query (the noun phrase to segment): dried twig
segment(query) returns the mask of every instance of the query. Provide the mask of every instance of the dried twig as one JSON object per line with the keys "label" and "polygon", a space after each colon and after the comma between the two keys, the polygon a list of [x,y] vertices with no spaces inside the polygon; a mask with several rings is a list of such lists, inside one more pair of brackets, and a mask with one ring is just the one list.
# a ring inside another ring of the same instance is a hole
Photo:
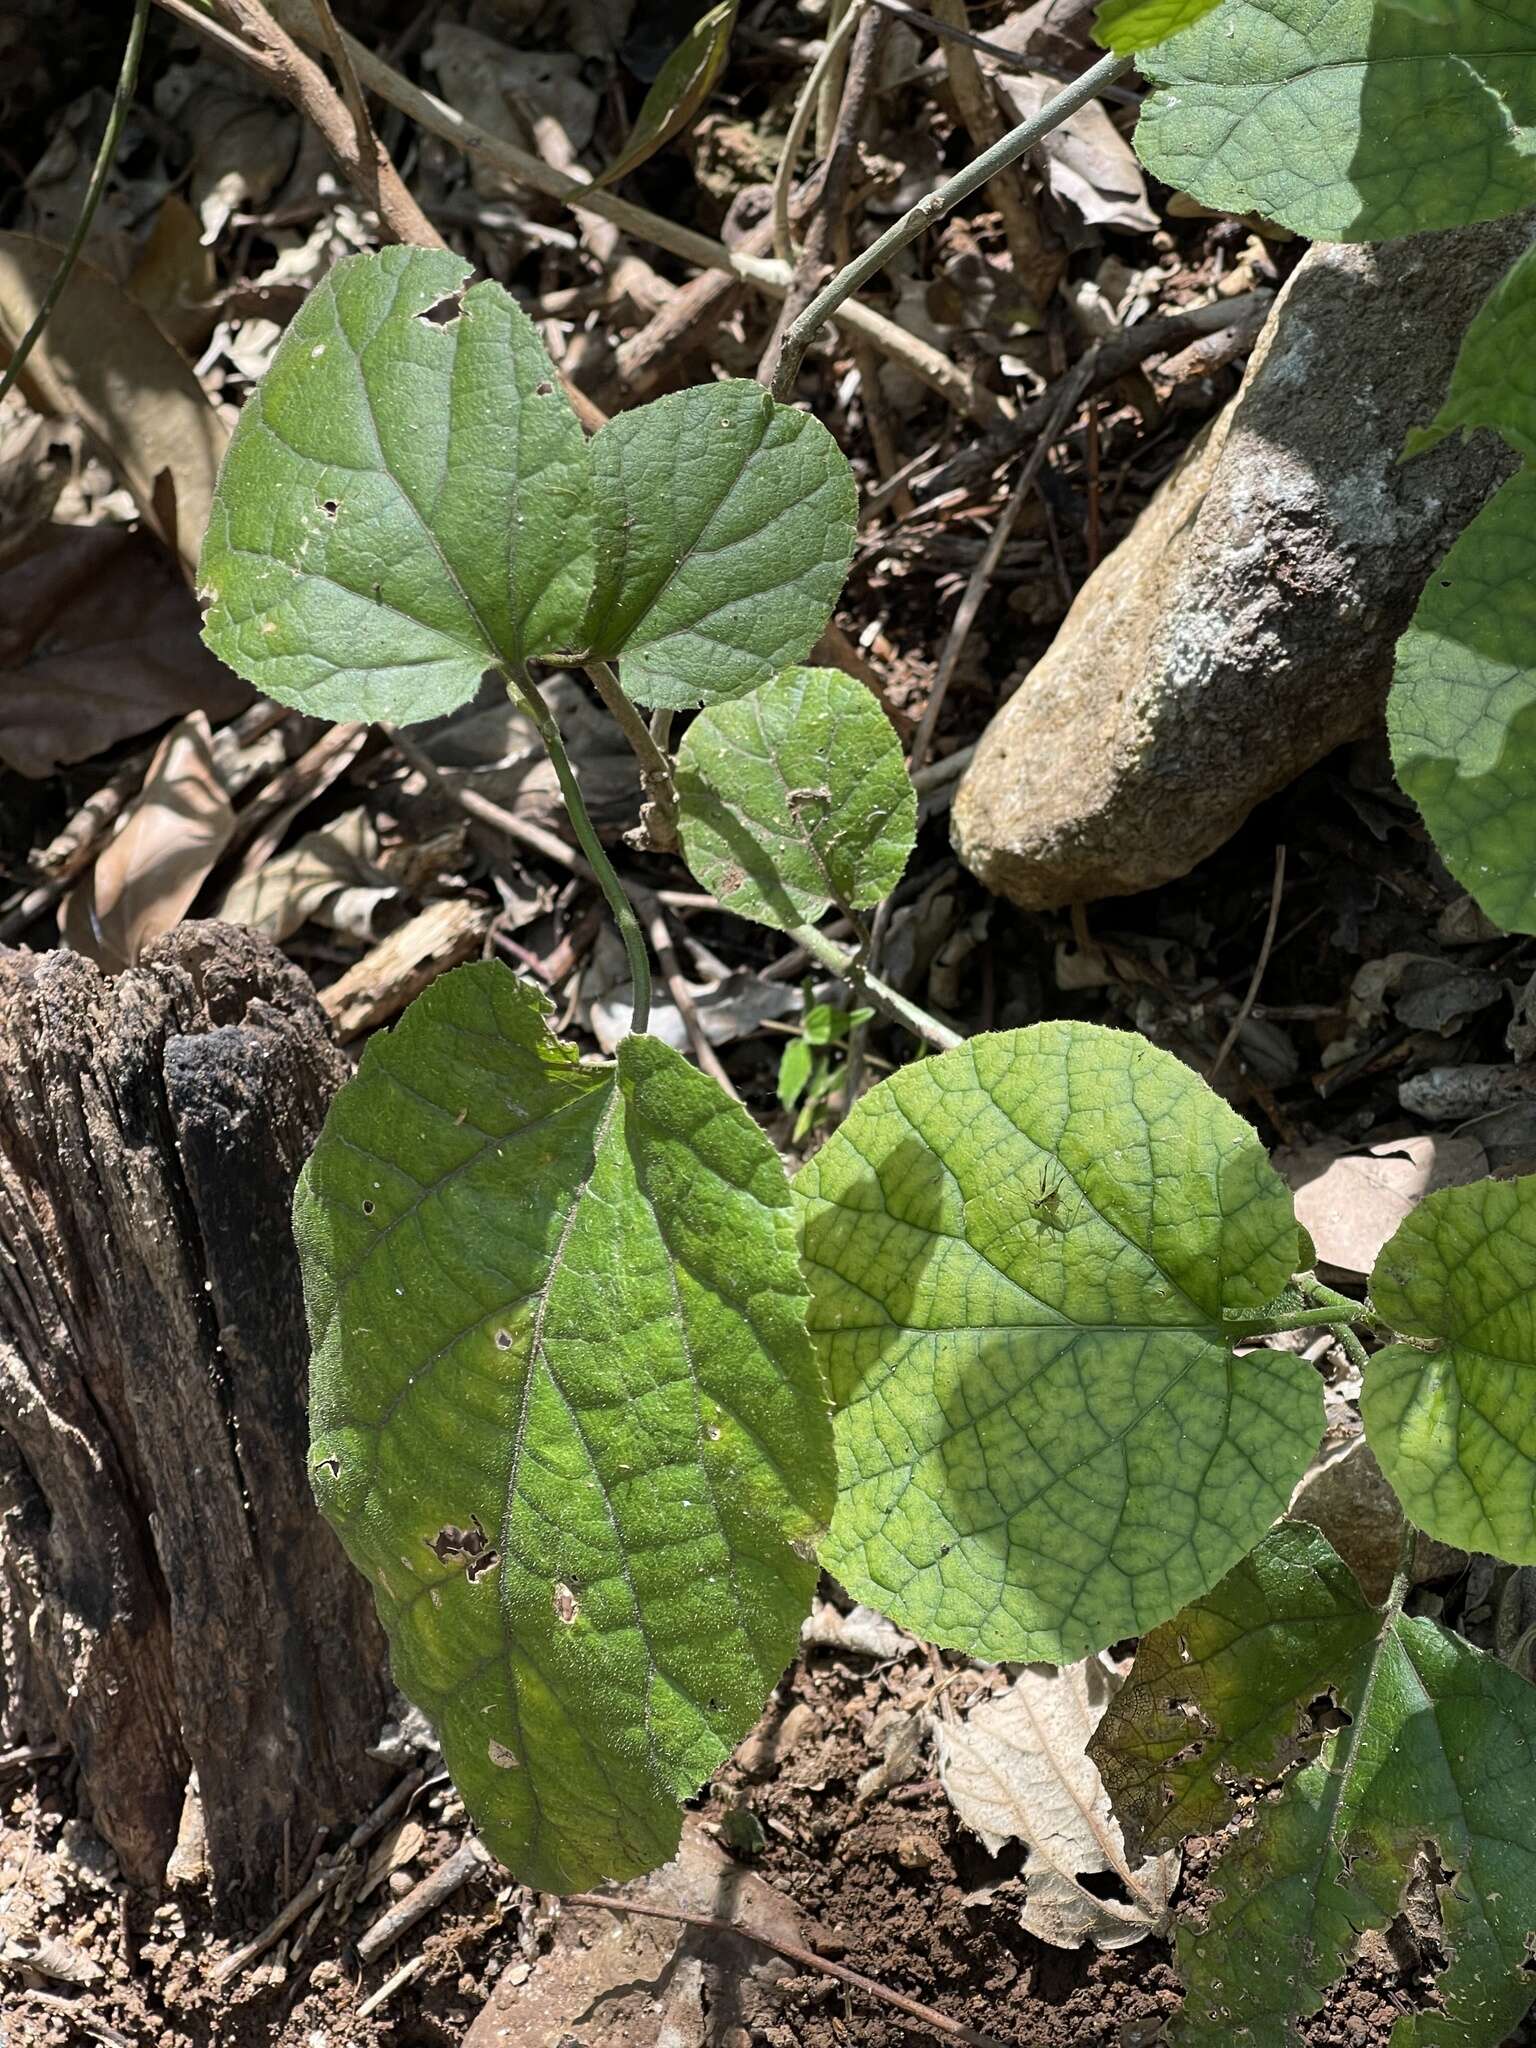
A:
{"label": "dried twig", "polygon": [[1247,990],[1209,1072],[1208,1078],[1213,1084],[1237,1042],[1241,1032],[1255,1005],[1274,943],[1282,901],[1286,866],[1286,847],[1277,845],[1269,911],[1259,952]]}
{"label": "dried twig", "polygon": [[426,1957],[423,1951],[411,1958],[397,1970],[366,1999],[357,2007],[357,2018],[364,2019],[379,2009],[397,1991],[419,1974],[426,1964]]}
{"label": "dried twig", "polygon": [[105,187],[134,90],[147,25],[148,0],[136,0],[126,47],[106,124],[81,209],[57,269],[28,328],[18,342],[0,380],[0,401],[12,389],[64,290],[88,234]]}
{"label": "dried twig", "polygon": [[[354,38],[344,35],[346,48],[365,88],[452,146],[532,189],[612,223],[634,238],[666,250],[705,269],[727,272],[775,297],[785,297],[792,280],[788,267],[771,258],[750,256],[638,206],[616,194],[560,171],[484,130],[443,101],[408,80]],[[971,374],[873,309],[849,300],[840,316],[845,327],[865,333],[874,345],[945,397],[957,409],[984,424],[997,424],[1007,417],[1007,407]],[[291,0],[281,0],[280,11],[297,36],[319,42],[319,30],[309,9]],[[202,19],[186,0],[158,0],[191,26]]]}
{"label": "dried twig", "polygon": [[629,875],[624,884],[635,903],[673,1002],[682,1019],[696,1064],[734,1100],[741,1100],[706,1033],[695,1001],[681,970],[663,908],[653,893]]}
{"label": "dried twig", "polygon": [[211,1973],[215,1985],[224,1986],[270,1948],[298,1920],[340,1883],[356,1853],[383,1830],[422,1785],[426,1774],[417,1767],[408,1773],[383,1801],[352,1830],[336,1859],[327,1862],[258,1935],[218,1963]]}
{"label": "dried twig", "polygon": [[875,1980],[791,1940],[756,1929],[744,1923],[592,1893],[567,1894],[561,1902],[564,1907],[594,1908],[666,1921],[717,1935],[748,1940],[814,1973],[828,1975],[901,2012],[946,2037],[971,2044],[971,2048],[1005,2048],[999,2041],[918,2001],[883,1986]]}
{"label": "dried twig", "polygon": [[397,1900],[393,1900],[357,1941],[359,1960],[365,1964],[373,1962],[422,1919],[452,1896],[475,1872],[485,1867],[491,1859],[476,1837],[471,1835],[440,1865]]}

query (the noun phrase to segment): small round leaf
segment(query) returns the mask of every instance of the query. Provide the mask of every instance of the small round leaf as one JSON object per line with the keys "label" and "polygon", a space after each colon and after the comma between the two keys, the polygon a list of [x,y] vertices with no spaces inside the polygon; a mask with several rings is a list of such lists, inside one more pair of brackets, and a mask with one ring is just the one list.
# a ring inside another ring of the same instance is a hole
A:
{"label": "small round leaf", "polygon": [[915,841],[916,800],[898,737],[869,689],[835,668],[790,668],[745,696],[707,709],[692,723],[679,749],[677,782],[684,852],[694,873],[731,911],[786,931],[819,918],[832,904],[858,909],[875,904],[899,882]]}

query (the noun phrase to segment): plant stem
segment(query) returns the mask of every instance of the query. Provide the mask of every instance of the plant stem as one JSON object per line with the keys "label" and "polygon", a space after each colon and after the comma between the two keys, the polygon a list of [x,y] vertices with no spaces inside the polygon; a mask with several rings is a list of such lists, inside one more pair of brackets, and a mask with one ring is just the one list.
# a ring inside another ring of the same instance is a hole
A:
{"label": "plant stem", "polygon": [[858,257],[838,271],[786,331],[772,383],[772,396],[784,403],[791,397],[805,351],[823,323],[897,252],[965,198],[1034,146],[1108,85],[1131,69],[1133,57],[1108,54],[939,188],[924,197]]}
{"label": "plant stem", "polygon": [[636,1035],[646,1031],[651,1005],[651,975],[649,958],[638,918],[596,833],[554,717],[529,673],[517,665],[502,669],[510,690],[520,697],[533,720],[552,763],[573,828],[617,924],[627,953],[634,994],[631,1028]]}
{"label": "plant stem", "polygon": [[860,0],[852,0],[827,38],[797,100],[783,144],[772,195],[773,245],[776,257],[792,269],[796,260],[791,218],[790,197],[796,164],[818,102],[823,81],[828,77],[841,49],[857,23],[861,8]]}
{"label": "plant stem", "polygon": [[[1304,1295],[1321,1305],[1331,1305],[1344,1310],[1351,1316],[1360,1312],[1360,1305],[1348,1297],[1323,1285],[1314,1274],[1298,1276],[1298,1284]],[[1364,1347],[1347,1320],[1327,1326],[1356,1370],[1363,1373],[1370,1361]]]}
{"label": "plant stem", "polygon": [[625,737],[638,762],[645,793],[656,815],[647,821],[653,849],[667,851],[677,845],[677,803],[671,764],[653,733],[634,704],[628,698],[611,666],[601,659],[584,663],[585,671]]}
{"label": "plant stem", "polygon": [[[1289,1331],[1316,1328],[1334,1330],[1340,1326],[1339,1310],[1332,1305],[1267,1317],[1261,1314],[1223,1319],[1223,1332],[1239,1338],[1277,1334]],[[1358,1303],[1350,1303],[1351,1320],[1377,1331],[1386,1327],[1374,1312]]]}
{"label": "plant stem", "polygon": [[20,339],[0,382],[0,401],[11,391],[65,288],[86,239],[105,188],[134,91],[147,24],[150,0],[136,0],[127,42],[104,133],[91,174],[83,205],[57,270],[30,325]]}
{"label": "plant stem", "polygon": [[839,977],[850,982],[867,1001],[869,1005],[942,1051],[964,1044],[963,1035],[946,1026],[880,980],[867,974],[857,957],[846,952],[812,925],[801,925],[789,934],[802,948]]}

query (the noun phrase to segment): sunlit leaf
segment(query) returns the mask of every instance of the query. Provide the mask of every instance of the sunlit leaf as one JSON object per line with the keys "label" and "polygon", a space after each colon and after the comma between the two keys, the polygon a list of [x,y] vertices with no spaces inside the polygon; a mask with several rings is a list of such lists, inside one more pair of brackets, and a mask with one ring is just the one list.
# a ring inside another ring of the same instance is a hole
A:
{"label": "sunlit leaf", "polygon": [[1465,224],[1516,212],[1536,199],[1536,0],[1498,7],[1489,0],[1444,0],[1444,5],[1406,7],[1355,0],[1232,0],[1148,55],[1144,69],[1156,88],[1144,105],[1137,133],[1137,151],[1154,174],[1214,209],[1263,215],[1307,236],[1357,242]]}
{"label": "sunlit leaf", "polygon": [[1136,1035],[1061,1021],[987,1036],[903,1069],[866,1095],[798,1178],[813,1331],[829,1369],[837,1413],[840,1497],[823,1560],[851,1591],[920,1635],[990,1658],[1065,1661],[1148,1627],[1215,1583],[1281,1513],[1322,1432],[1321,1385],[1312,1367],[1290,1353],[1235,1355],[1224,1317],[1278,1298],[1295,1266],[1300,1243],[1288,1196],[1252,1131],[1184,1065]]}
{"label": "sunlit leaf", "polygon": [[736,0],[727,0],[702,14],[693,28],[668,57],[646,95],[626,145],[596,182],[605,185],[615,183],[636,169],[685,128],[707,100],[725,64],[737,12]]}
{"label": "sunlit leaf", "polygon": [[694,873],[730,910],[783,930],[817,920],[831,905],[863,909],[876,903],[899,882],[915,841],[916,800],[899,739],[881,706],[865,686],[836,669],[791,668],[743,697],[707,709],[690,725],[679,751],[677,777],[683,850]]}
{"label": "sunlit leaf", "polygon": [[1119,54],[1129,54],[1152,47],[1198,21],[1218,6],[1221,0],[1102,0],[1094,19],[1094,36],[1103,46]]}
{"label": "sunlit leaf", "polygon": [[636,702],[679,709],[737,696],[806,656],[824,629],[846,576],[854,542],[857,496],[849,464],[826,429],[803,412],[778,404],[756,383],[737,380],[688,389],[619,415],[592,440],[597,559],[596,585],[585,631],[593,654],[620,658],[623,687]]}
{"label": "sunlit leaf", "polygon": [[577,643],[591,580],[586,443],[534,326],[499,285],[484,281],[459,294],[471,266],[450,252],[396,246],[341,261],[303,303],[241,415],[222,468],[200,566],[207,643],[239,673],[275,699],[333,719],[424,720],[469,699],[487,668]]}
{"label": "sunlit leaf", "polygon": [[793,1210],[780,1164],[759,1129],[715,1085],[655,1038],[627,1038],[613,1066],[590,1067],[547,1034],[542,999],[498,965],[484,963],[438,979],[393,1031],[371,1039],[356,1079],[339,1094],[300,1186],[295,1213],[314,1343],[311,1468],[317,1499],[375,1588],[400,1687],[434,1720],[447,1763],[479,1833],[523,1881],[563,1891],[649,1869],[677,1848],[678,1807],[749,1729],[794,1649],[815,1582],[814,1546],[829,1505],[833,1466],[825,1396],[804,1328]]}

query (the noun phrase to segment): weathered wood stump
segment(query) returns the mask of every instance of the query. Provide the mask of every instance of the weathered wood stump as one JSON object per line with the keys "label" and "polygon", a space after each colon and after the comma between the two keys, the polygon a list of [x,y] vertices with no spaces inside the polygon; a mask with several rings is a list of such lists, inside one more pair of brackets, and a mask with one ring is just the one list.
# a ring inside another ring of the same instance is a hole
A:
{"label": "weathered wood stump", "polygon": [[380,1768],[365,1756],[387,1705],[386,1655],[367,1591],[314,1509],[305,1472],[307,1343],[289,1212],[294,1181],[345,1070],[307,979],[266,942],[232,926],[184,925],[116,980],[74,953],[0,953],[0,1730],[8,1742],[60,1740],[73,1752],[92,1817],[133,1882],[157,1885],[174,1846],[191,1773],[198,1777],[216,1906],[227,1923],[269,1910],[285,1851],[302,1858],[317,1826],[359,1816],[380,1794]]}

